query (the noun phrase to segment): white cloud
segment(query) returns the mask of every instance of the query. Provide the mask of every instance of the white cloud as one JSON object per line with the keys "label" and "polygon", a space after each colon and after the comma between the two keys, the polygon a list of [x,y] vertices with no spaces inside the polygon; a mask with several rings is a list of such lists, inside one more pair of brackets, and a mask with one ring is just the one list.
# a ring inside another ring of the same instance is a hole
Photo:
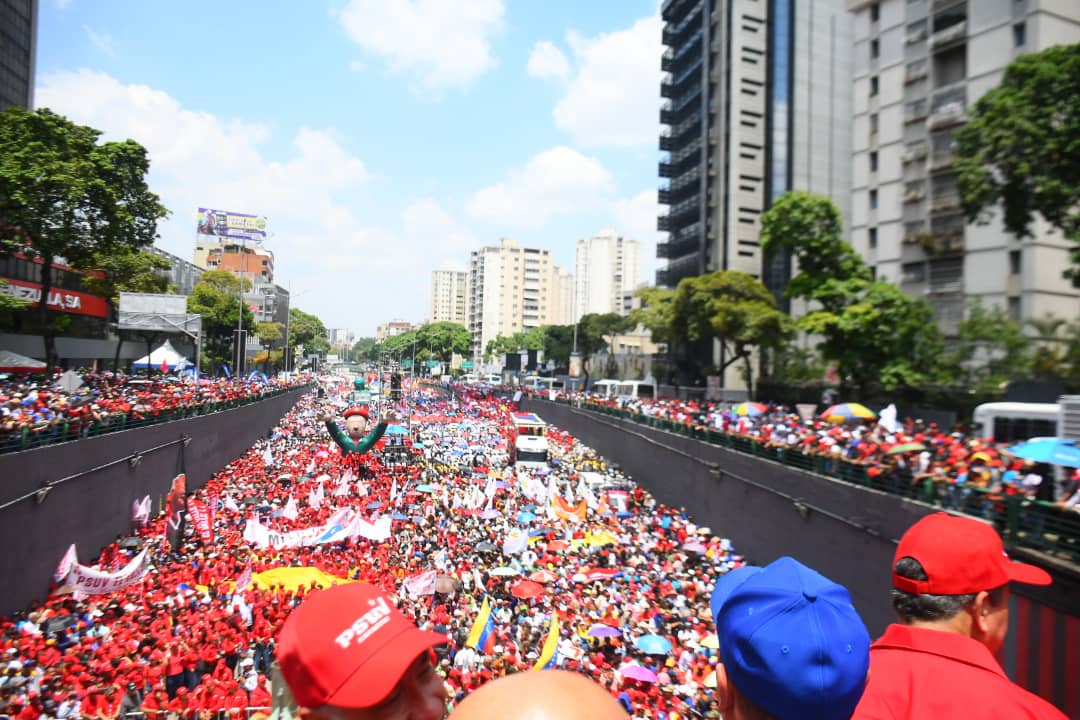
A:
{"label": "white cloud", "polygon": [[549,41],[540,41],[534,46],[527,63],[528,76],[542,78],[564,78],[570,73],[570,64],[563,52]]}
{"label": "white cloud", "polygon": [[522,168],[511,171],[505,180],[475,192],[466,204],[467,213],[476,220],[520,228],[540,228],[550,217],[593,211],[599,205],[609,205],[614,191],[614,181],[610,172],[597,160],[565,146],[559,146],[534,155]]}
{"label": "white cloud", "polygon": [[111,35],[107,33],[99,33],[89,26],[84,24],[83,29],[91,44],[101,53],[111,58],[116,56]]}
{"label": "white cloud", "polygon": [[152,162],[148,183],[174,213],[159,226],[161,247],[187,260],[192,256],[196,208],[210,206],[267,215],[271,234],[265,245],[275,253],[276,280],[296,292],[298,306],[321,317],[329,327],[345,327],[369,334],[389,311],[392,297],[393,315],[419,321],[427,313],[429,272],[439,260],[456,258],[473,240],[434,200],[419,200],[398,216],[372,217],[358,206],[372,177],[362,160],[345,150],[334,131],[300,128],[281,157],[272,157],[265,148],[271,132],[261,123],[226,119],[185,107],[166,93],[142,85],[124,84],[106,74],[85,71],[40,75],[36,96],[40,105],[102,130],[106,140],[133,138],[148,148]]}
{"label": "white cloud", "polygon": [[653,144],[657,141],[658,121],[662,23],[658,16],[641,19],[628,29],[589,38],[570,33],[567,38],[574,55],[576,70],[564,96],[557,103],[553,113],[556,125],[571,134],[577,143],[586,146],[628,146]]}
{"label": "white cloud", "polygon": [[622,230],[624,236],[638,240],[641,244],[642,276],[640,280],[651,285],[655,279],[655,272],[661,264],[656,258],[656,243],[665,235],[656,230],[657,217],[661,212],[662,206],[657,202],[657,190],[645,190],[632,197],[617,200],[614,207],[614,215],[617,226]]}
{"label": "white cloud", "polygon": [[364,50],[384,58],[393,69],[416,76],[426,87],[434,89],[464,87],[497,64],[490,47],[490,38],[501,29],[504,11],[503,0],[350,0],[337,16],[349,39]]}

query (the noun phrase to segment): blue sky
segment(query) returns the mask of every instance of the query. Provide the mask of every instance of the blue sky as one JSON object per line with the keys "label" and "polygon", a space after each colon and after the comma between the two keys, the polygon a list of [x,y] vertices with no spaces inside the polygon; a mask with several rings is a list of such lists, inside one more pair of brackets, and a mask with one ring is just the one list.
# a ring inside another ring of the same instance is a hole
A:
{"label": "blue sky", "polygon": [[370,334],[378,323],[397,317],[419,322],[427,311],[431,270],[465,266],[469,250],[507,236],[552,250],[558,263],[572,267],[574,241],[611,225],[643,243],[642,281],[654,271],[660,30],[656,0],[374,0],[148,3],[131,0],[40,0],[36,103],[103,130],[108,139],[132,137],[151,150],[151,185],[174,214],[162,225],[159,246],[190,259],[197,206],[209,206],[268,216],[279,284],[292,287],[296,306],[319,315],[328,325]]}

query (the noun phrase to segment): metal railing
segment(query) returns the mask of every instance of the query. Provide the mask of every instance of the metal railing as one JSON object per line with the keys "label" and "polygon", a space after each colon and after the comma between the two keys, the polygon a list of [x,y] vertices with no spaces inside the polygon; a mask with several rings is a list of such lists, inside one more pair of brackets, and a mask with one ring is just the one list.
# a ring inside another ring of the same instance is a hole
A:
{"label": "metal railing", "polygon": [[162,410],[133,410],[126,413],[111,413],[99,420],[89,422],[73,419],[27,426],[0,434],[0,454],[15,452],[62,443],[143,427],[192,418],[241,407],[299,389],[310,388],[311,384],[285,388],[279,388],[253,395],[221,401],[209,401]]}
{"label": "metal railing", "polygon": [[[649,427],[673,433],[822,476],[923,502],[949,510],[989,520],[1002,536],[1006,545],[1025,548],[1053,555],[1080,565],[1080,512],[1043,501],[966,484],[916,477],[908,470],[889,469],[875,463],[859,463],[828,455],[809,454],[797,449],[722,432],[718,430],[645,415],[622,409],[594,403],[573,403],[568,399],[559,399],[561,404],[572,404],[575,408],[634,422]],[[870,472],[875,467],[882,471]]]}

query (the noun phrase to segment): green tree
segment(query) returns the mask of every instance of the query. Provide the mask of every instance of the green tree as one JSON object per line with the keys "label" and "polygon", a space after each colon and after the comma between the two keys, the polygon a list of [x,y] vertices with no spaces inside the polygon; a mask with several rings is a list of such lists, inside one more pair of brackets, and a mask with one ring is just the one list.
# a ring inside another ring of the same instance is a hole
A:
{"label": "green tree", "polygon": [[953,379],[979,390],[993,389],[1010,380],[1026,377],[1031,362],[1030,343],[1019,325],[1011,320],[1001,307],[995,306],[988,308],[976,299],[969,305],[965,318],[958,325],[955,349],[947,356],[947,363]]}
{"label": "green tree", "polygon": [[23,311],[31,307],[31,303],[16,297],[9,293],[6,287],[10,284],[6,281],[0,278],[0,326],[6,326],[17,312]]}
{"label": "green tree", "polygon": [[377,357],[377,342],[374,337],[359,338],[353,345],[353,357],[358,360],[374,361]]}
{"label": "green tree", "polygon": [[940,379],[943,339],[935,321],[933,309],[927,301],[910,297],[892,284],[882,281],[868,283],[857,279],[849,283],[861,286],[845,305],[838,309],[817,309],[800,319],[799,328],[823,338],[820,349],[824,358],[835,361],[841,378],[853,382],[864,392],[876,381],[888,391],[900,386],[915,386]]}
{"label": "green tree", "polygon": [[676,289],[672,309],[674,333],[696,343],[716,339],[724,349],[722,362],[718,369],[721,373],[738,360],[743,362],[743,375],[748,387],[753,388],[752,356],[755,349],[778,348],[795,336],[796,324],[788,315],[777,308],[775,298],[762,282],[743,272],[731,270],[720,270],[705,275],[683,279]]}
{"label": "green tree", "polygon": [[799,271],[790,281],[785,292],[787,298],[797,297],[816,301],[826,309],[836,311],[845,306],[853,294],[863,287],[860,283],[871,281],[871,272],[851,245],[842,240],[842,224],[839,210],[829,198],[802,191],[790,191],[781,196],[761,217],[760,241],[767,256],[779,253],[792,253]]}
{"label": "green tree", "polygon": [[[40,261],[46,269],[60,256],[75,266],[84,265],[92,255],[137,250],[151,245],[157,236],[157,222],[168,213],[145,182],[150,163],[146,149],[133,140],[99,143],[100,131],[74,123],[44,108],[33,112],[13,107],[0,112],[0,245],[0,254],[19,252]],[[42,300],[38,308],[43,334],[45,358],[50,367],[55,364],[55,322],[51,322],[47,301],[52,287],[51,273],[42,273]]]}
{"label": "green tree", "polygon": [[1031,373],[1035,380],[1050,381],[1067,379],[1069,372],[1068,364],[1069,338],[1061,332],[1070,330],[1067,321],[1048,313],[1040,318],[1029,318],[1025,324],[1033,331],[1031,355]]}
{"label": "green tree", "polygon": [[954,166],[964,210],[969,220],[987,220],[991,208],[1001,205],[1005,228],[1018,237],[1029,236],[1036,215],[1040,215],[1073,242],[1072,265],[1065,273],[1080,288],[1080,102],[1080,44],[1053,47],[1020,56],[1006,68],[1001,84],[983,95],[974,106],[969,123],[956,132],[957,156]]}
{"label": "green tree", "polygon": [[330,346],[325,325],[317,316],[302,311],[297,308],[290,308],[289,323],[288,351],[291,353],[290,357],[295,357],[295,348],[303,346],[305,353],[324,355],[329,351]]}
{"label": "green tree", "polygon": [[[615,313],[587,313],[580,318],[578,324],[578,348],[581,359],[584,376],[584,381],[587,387],[590,375],[588,368],[588,363],[591,358],[598,353],[606,351],[610,360],[613,353],[610,346],[611,337],[620,333],[625,332],[633,327],[632,321],[628,318]],[[609,362],[609,371],[613,366],[613,362]]]}
{"label": "green tree", "polygon": [[543,349],[546,359],[554,362],[561,367],[568,367],[570,357],[573,347],[574,325],[549,325],[543,327],[544,341]]}
{"label": "green tree", "polygon": [[452,355],[465,355],[469,352],[471,341],[471,336],[466,326],[456,323],[443,321],[425,324],[416,330],[417,347],[430,351],[431,359],[437,359],[445,363],[451,360]]}
{"label": "green tree", "polygon": [[275,322],[257,322],[255,325],[255,333],[261,343],[266,347],[266,351],[260,353],[261,361],[258,355],[255,360],[256,363],[263,362],[263,373],[269,373],[271,368],[272,352],[274,344],[282,340],[284,333],[284,328],[283,324]]}
{"label": "green tree", "polygon": [[[118,252],[98,252],[91,255],[77,269],[84,273],[83,283],[89,292],[107,299],[114,312],[118,312],[121,292],[146,293],[166,293],[169,289],[169,279],[165,274],[171,267],[170,260],[150,252],[129,250]],[[118,369],[121,350],[125,337],[125,331],[117,330],[118,338],[114,355],[113,370]],[[158,333],[143,333],[142,337],[147,342],[149,355]]]}
{"label": "green tree", "polygon": [[[241,284],[239,278],[226,270],[213,270],[204,272],[188,298],[187,307],[189,313],[196,313],[202,316],[202,332],[204,340],[204,353],[211,366],[217,367],[231,359],[235,345],[235,331],[240,320],[243,328],[250,331],[254,328],[254,317],[249,307],[240,300]],[[250,286],[250,280],[244,279],[244,289]]]}

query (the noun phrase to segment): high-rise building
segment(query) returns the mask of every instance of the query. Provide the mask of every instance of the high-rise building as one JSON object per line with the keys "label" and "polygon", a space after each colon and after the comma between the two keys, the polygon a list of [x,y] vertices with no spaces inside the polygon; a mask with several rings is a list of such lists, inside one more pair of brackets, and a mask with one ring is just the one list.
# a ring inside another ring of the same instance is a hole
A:
{"label": "high-rise building", "polygon": [[624,313],[624,296],[639,286],[640,268],[640,246],[637,240],[623,238],[613,229],[606,229],[594,236],[578,240],[575,249],[575,322],[584,314]]}
{"label": "high-rise building", "polygon": [[791,275],[790,259],[777,256],[765,268],[759,241],[759,216],[778,196],[791,189],[807,190],[832,197],[847,219],[850,196],[850,20],[846,0],[665,0],[662,6],[664,53],[660,62],[663,70],[660,149],[669,153],[659,164],[659,175],[666,180],[659,189],[659,201],[670,209],[658,219],[658,229],[669,233],[667,240],[657,245],[657,256],[668,263],[656,275],[657,285],[675,287],[680,279],[720,269],[740,270],[762,279],[779,295]]}
{"label": "high-rise building", "polygon": [[881,278],[897,283],[906,293],[930,299],[945,335],[953,334],[973,298],[1006,309],[1012,320],[1021,321],[1050,313],[1066,319],[1077,316],[1078,292],[1060,275],[1068,263],[1068,243],[1040,219],[1032,226],[1033,237],[1019,239],[1007,233],[996,216],[988,225],[965,223],[953,170],[954,132],[968,120],[968,111],[980,96],[1000,83],[1005,67],[1017,56],[1059,44],[1080,42],[1080,3],[1010,0],[880,0],[850,2],[854,25],[854,93],[852,222],[852,243]]}
{"label": "high-rise building", "polygon": [[468,327],[472,336],[471,355],[474,362],[482,361],[487,343],[500,335],[507,336],[549,323],[551,304],[552,263],[549,251],[545,249],[521,247],[512,239],[503,238],[498,246],[487,246],[471,252],[468,283],[469,291]]}
{"label": "high-rise building", "polygon": [[32,109],[36,59],[36,43],[38,12],[38,0],[0,0],[0,110],[13,105]]}
{"label": "high-rise building", "polygon": [[451,322],[466,325],[468,321],[467,309],[468,305],[468,273],[464,271],[442,270],[432,271],[432,280],[431,303],[427,322]]}
{"label": "high-rise building", "polygon": [[393,320],[387,323],[379,324],[377,327],[375,338],[377,342],[382,342],[388,338],[403,334],[412,330],[414,326],[410,323],[402,320]]}
{"label": "high-rise building", "polygon": [[244,243],[233,239],[207,240],[201,238],[196,244],[193,261],[195,265],[207,270],[226,270],[245,279],[272,283],[274,278],[274,254],[256,242]]}
{"label": "high-rise building", "polygon": [[569,325],[576,322],[575,311],[575,275],[568,270],[557,265],[552,265],[552,273],[550,299],[547,324],[558,325]]}
{"label": "high-rise building", "polygon": [[160,273],[168,278],[170,284],[178,295],[191,295],[195,286],[201,278],[204,269],[179,257],[157,247],[153,246],[146,251],[167,260],[170,264],[169,270]]}

